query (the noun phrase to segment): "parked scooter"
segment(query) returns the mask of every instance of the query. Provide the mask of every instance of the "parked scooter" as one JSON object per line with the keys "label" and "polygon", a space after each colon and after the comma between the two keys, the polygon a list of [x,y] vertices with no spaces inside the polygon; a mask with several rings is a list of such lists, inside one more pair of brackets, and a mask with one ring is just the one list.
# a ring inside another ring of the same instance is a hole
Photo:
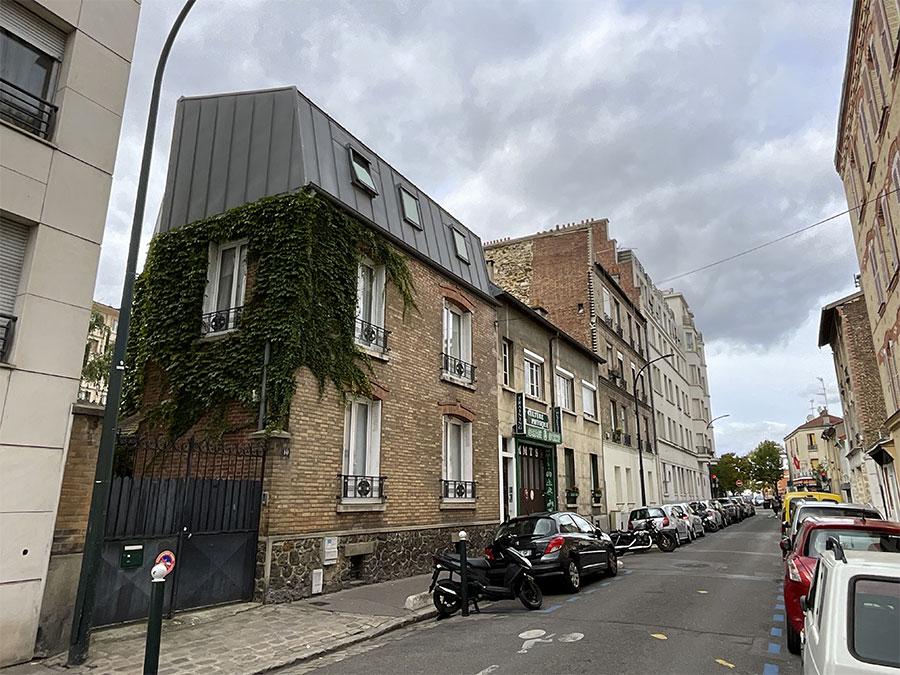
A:
{"label": "parked scooter", "polygon": [[[490,548],[493,561],[483,557],[467,558],[467,599],[473,603],[476,612],[480,611],[477,600],[519,599],[525,608],[531,610],[541,609],[542,601],[542,592],[533,577],[529,573],[533,565],[524,555],[509,546],[508,537],[504,536],[494,541]],[[461,582],[458,578],[461,570],[460,557],[453,554],[445,556],[433,555],[434,571],[430,591],[433,595],[433,602],[441,618],[452,615],[462,607]],[[448,571],[448,577],[439,580],[441,571]]]}
{"label": "parked scooter", "polygon": [[702,523],[705,531],[712,532],[718,531],[719,527],[715,520],[708,514],[704,512],[701,516]]}
{"label": "parked scooter", "polygon": [[677,546],[677,541],[674,535],[666,531],[659,530],[651,518],[646,524],[646,529],[628,531],[614,530],[609,533],[615,547],[618,556],[628,552],[646,551],[652,547],[654,543],[664,552],[673,552]]}

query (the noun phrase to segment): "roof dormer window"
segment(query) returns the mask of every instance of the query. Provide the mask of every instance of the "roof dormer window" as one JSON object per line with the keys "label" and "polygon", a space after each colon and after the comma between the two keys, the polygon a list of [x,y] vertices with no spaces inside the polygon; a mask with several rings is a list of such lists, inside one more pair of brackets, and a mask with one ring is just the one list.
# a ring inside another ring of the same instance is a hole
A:
{"label": "roof dormer window", "polygon": [[371,163],[360,153],[353,148],[349,146],[349,153],[351,168],[351,182],[365,191],[374,197],[378,194],[371,170]]}
{"label": "roof dormer window", "polygon": [[454,227],[452,230],[454,238],[455,248],[457,257],[469,264],[469,256],[467,248],[465,235]]}
{"label": "roof dormer window", "polygon": [[419,204],[417,198],[410,192],[400,185],[399,190],[402,216],[404,220],[418,229],[422,229],[421,216],[419,210]]}

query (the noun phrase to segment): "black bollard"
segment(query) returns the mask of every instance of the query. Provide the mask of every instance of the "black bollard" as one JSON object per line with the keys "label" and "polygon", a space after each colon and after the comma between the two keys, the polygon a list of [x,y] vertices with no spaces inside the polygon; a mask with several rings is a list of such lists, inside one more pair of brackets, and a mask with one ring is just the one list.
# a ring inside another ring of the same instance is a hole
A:
{"label": "black bollard", "polygon": [[459,536],[459,545],[461,592],[462,616],[469,616],[468,590],[467,581],[467,556],[466,543],[467,537],[465,531],[460,531]]}
{"label": "black bollard", "polygon": [[[165,590],[166,571],[163,565],[156,565],[152,573],[150,602],[143,671],[144,675],[156,675],[158,671],[161,636],[161,627]],[[158,567],[163,567],[162,573],[158,575],[156,571]]]}

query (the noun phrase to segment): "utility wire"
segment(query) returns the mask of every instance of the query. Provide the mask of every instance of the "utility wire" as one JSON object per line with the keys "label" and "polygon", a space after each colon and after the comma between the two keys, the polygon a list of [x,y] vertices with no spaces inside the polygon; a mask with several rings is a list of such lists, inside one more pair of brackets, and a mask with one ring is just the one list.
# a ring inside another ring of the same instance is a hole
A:
{"label": "utility wire", "polygon": [[[686,272],[670,277],[659,282],[661,284],[676,280],[719,265],[743,256],[792,237],[846,215],[855,210],[860,209],[867,204],[876,201],[879,197],[865,201],[862,206],[853,207],[812,224],[772,240],[716,261]],[[895,189],[882,193],[881,197],[897,192],[900,188]]]}

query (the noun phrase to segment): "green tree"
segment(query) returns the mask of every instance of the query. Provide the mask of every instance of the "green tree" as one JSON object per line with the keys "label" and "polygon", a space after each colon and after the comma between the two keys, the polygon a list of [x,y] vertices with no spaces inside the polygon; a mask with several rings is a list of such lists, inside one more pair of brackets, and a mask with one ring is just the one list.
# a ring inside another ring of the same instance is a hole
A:
{"label": "green tree", "polygon": [[762,485],[774,489],[783,475],[782,458],[782,447],[773,441],[763,440],[748,456],[752,477],[756,481]]}
{"label": "green tree", "polygon": [[[108,382],[109,369],[111,364],[114,346],[114,340],[110,340],[111,331],[104,321],[103,315],[96,310],[92,310],[88,331],[88,342],[85,346],[85,350],[82,371],[82,380],[89,383],[106,386]],[[91,335],[99,335],[101,347],[96,353],[92,354],[90,347],[90,339]]]}
{"label": "green tree", "polygon": [[[717,477],[719,485],[722,490],[732,492],[741,490],[747,487],[746,482],[751,479],[750,472],[750,465],[747,457],[737,455],[733,453],[726,453],[720,457],[718,461],[714,466],[712,471]],[[737,485],[738,479],[746,484],[739,487]]]}

